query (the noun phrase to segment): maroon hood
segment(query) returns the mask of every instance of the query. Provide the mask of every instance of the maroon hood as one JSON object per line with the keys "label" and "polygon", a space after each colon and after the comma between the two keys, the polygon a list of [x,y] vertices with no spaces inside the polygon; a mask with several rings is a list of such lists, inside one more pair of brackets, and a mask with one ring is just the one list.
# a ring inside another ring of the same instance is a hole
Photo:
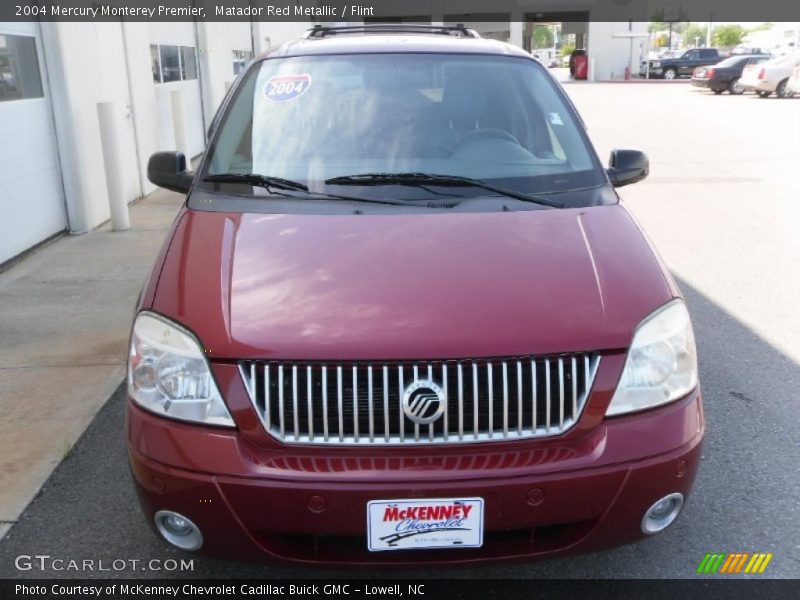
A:
{"label": "maroon hood", "polygon": [[594,208],[485,213],[366,215],[277,215],[186,211],[175,231],[158,284],[152,308],[184,324],[197,334],[213,358],[351,359],[409,359],[523,355],[626,347],[639,320],[674,296],[671,287],[644,237],[621,205]]}

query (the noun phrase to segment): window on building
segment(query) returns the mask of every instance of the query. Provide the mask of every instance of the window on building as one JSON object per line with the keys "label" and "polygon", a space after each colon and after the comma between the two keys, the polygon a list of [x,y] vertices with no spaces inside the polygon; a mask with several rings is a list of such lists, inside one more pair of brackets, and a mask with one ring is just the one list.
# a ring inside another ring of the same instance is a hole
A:
{"label": "window on building", "polygon": [[253,57],[253,52],[248,50],[232,50],[233,60],[233,73],[237,76],[243,71],[247,64]]}
{"label": "window on building", "polygon": [[172,82],[181,80],[180,53],[178,46],[160,46],[161,69],[162,81],[164,83]]}
{"label": "window on building", "polygon": [[188,80],[197,79],[197,69],[195,47],[182,46],[180,47],[181,61],[181,75],[183,80]]}
{"label": "window on building", "polygon": [[198,79],[197,67],[196,52],[195,47],[185,46],[162,45],[151,45],[151,59],[154,83],[166,83],[178,81]]}
{"label": "window on building", "polygon": [[14,35],[0,34],[0,102],[7,101],[43,97],[43,89],[34,37]]}
{"label": "window on building", "polygon": [[159,49],[157,45],[150,45],[151,59],[151,65],[154,83],[161,83],[161,67],[159,53]]}

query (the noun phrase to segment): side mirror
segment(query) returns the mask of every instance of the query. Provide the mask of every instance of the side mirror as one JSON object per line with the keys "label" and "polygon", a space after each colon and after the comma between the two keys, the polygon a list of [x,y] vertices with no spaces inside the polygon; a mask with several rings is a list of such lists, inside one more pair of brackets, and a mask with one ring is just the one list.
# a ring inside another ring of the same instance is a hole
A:
{"label": "side mirror", "polygon": [[618,149],[614,149],[611,153],[609,161],[609,166],[606,171],[613,186],[619,187],[638,182],[646,178],[649,172],[649,160],[646,154],[638,150]]}
{"label": "side mirror", "polygon": [[186,171],[186,156],[181,152],[159,152],[152,154],[148,162],[147,174],[150,182],[160,187],[173,191],[181,193],[187,193],[191,186],[194,174],[190,171]]}

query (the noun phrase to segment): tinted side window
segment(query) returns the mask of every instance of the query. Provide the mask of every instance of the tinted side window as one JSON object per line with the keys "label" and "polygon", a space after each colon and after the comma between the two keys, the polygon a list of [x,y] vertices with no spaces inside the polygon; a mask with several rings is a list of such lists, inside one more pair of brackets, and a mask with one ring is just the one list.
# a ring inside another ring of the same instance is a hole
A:
{"label": "tinted side window", "polygon": [[712,58],[716,56],[716,54],[714,50],[708,49],[704,49],[706,50],[700,50],[700,58]]}

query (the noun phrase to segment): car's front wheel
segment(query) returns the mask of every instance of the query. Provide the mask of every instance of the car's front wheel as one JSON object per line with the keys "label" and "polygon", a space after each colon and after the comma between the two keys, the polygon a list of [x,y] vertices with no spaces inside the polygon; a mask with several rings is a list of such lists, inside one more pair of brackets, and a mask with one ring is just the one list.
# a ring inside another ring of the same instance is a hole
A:
{"label": "car's front wheel", "polygon": [[780,82],[776,88],[776,95],[780,98],[790,98],[794,96],[794,91],[788,87],[788,78]]}
{"label": "car's front wheel", "polygon": [[667,68],[664,72],[663,77],[668,80],[672,80],[676,79],[677,75],[677,71],[673,68]]}
{"label": "car's front wheel", "polygon": [[729,93],[732,95],[740,95],[744,93],[744,89],[740,83],[739,77],[737,77],[730,81],[727,88]]}

